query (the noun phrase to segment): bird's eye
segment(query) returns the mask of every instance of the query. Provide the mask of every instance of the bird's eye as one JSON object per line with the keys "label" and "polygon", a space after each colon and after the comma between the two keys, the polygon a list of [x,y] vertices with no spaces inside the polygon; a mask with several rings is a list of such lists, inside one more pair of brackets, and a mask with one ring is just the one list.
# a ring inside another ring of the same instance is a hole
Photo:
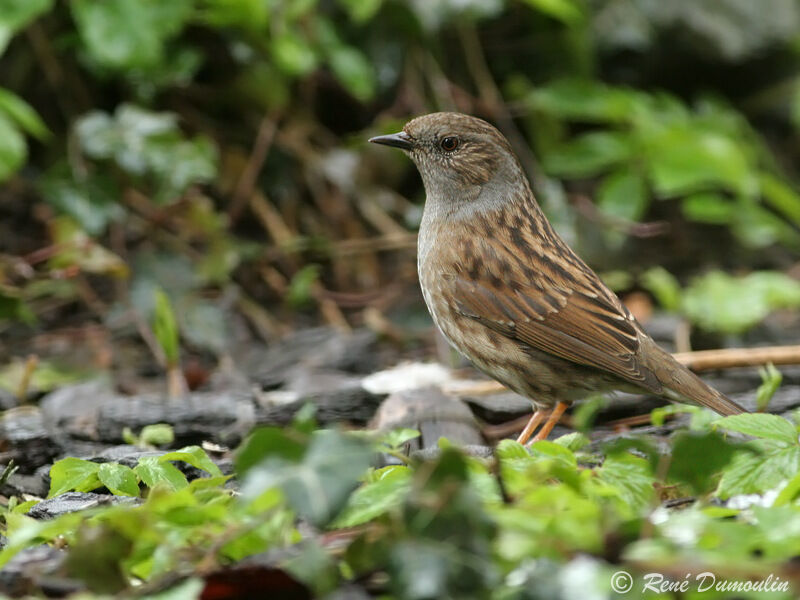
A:
{"label": "bird's eye", "polygon": [[447,152],[453,152],[458,148],[459,144],[459,139],[453,136],[449,136],[443,138],[440,143],[442,149]]}

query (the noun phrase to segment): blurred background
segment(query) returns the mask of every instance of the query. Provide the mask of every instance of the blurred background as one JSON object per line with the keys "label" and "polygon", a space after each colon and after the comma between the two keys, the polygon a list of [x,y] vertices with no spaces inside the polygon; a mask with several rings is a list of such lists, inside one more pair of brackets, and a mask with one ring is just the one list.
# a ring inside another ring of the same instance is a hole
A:
{"label": "blurred background", "polygon": [[202,387],[216,364],[255,343],[269,344],[293,330],[323,324],[343,330],[367,327],[409,355],[430,353],[431,327],[416,281],[415,240],[425,196],[416,170],[403,154],[366,144],[367,137],[399,130],[410,117],[438,110],[455,110],[487,118],[508,137],[534,184],[538,199],[560,233],[592,265],[650,328],[665,320],[674,349],[793,342],[800,336],[800,171],[800,2],[793,0],[606,0],[3,0],[0,20],[0,388],[19,399],[110,369],[120,388],[138,389],[140,377],[176,368],[179,342],[182,372],[190,388]]}

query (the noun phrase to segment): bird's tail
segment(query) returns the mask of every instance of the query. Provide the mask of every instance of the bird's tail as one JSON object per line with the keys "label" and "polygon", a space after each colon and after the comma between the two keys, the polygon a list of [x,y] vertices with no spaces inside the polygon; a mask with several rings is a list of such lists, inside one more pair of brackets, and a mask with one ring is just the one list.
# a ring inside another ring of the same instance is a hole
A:
{"label": "bird's tail", "polygon": [[687,368],[679,363],[668,353],[659,347],[651,340],[652,345],[647,354],[655,359],[649,365],[664,388],[664,395],[674,401],[694,404],[706,407],[724,416],[729,416],[749,412],[738,404],[705,383]]}

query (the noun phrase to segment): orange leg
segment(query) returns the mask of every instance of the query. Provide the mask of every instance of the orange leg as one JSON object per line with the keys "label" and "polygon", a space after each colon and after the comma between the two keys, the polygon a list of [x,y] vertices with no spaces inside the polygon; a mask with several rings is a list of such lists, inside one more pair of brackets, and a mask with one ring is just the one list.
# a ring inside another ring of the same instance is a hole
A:
{"label": "orange leg", "polygon": [[536,429],[545,417],[547,413],[537,409],[535,410],[525,427],[522,431],[516,441],[521,444],[525,444],[530,438]]}
{"label": "orange leg", "polygon": [[565,411],[570,406],[563,402],[558,402],[541,429],[533,439],[535,441],[545,440],[553,428],[558,422]]}

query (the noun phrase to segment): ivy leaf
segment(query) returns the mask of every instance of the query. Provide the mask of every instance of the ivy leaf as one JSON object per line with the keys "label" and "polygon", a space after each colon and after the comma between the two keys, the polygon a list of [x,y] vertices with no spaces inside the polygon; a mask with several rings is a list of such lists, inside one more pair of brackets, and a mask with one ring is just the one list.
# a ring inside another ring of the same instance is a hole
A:
{"label": "ivy leaf", "polygon": [[276,486],[282,490],[292,507],[299,515],[317,525],[323,525],[329,522],[341,509],[358,480],[369,465],[372,455],[366,441],[331,430],[320,430],[313,437],[301,462],[287,460],[286,455],[281,452],[266,456],[261,462],[249,469],[242,485],[242,494],[246,499],[254,500]]}
{"label": "ivy leaf", "polygon": [[71,490],[87,492],[102,486],[97,474],[101,464],[73,457],[68,457],[54,463],[49,472],[51,481],[48,499]]}
{"label": "ivy leaf", "polygon": [[345,507],[331,526],[338,528],[352,527],[372,520],[394,508],[401,506],[411,486],[411,471],[408,467],[400,466],[390,466],[376,471],[370,476],[370,480],[355,491],[349,498]]}
{"label": "ivy leaf", "polygon": [[735,415],[726,417],[715,422],[716,426],[725,429],[764,439],[770,439],[789,444],[798,445],[798,434],[796,429],[786,418],[776,415],[761,413]]}

